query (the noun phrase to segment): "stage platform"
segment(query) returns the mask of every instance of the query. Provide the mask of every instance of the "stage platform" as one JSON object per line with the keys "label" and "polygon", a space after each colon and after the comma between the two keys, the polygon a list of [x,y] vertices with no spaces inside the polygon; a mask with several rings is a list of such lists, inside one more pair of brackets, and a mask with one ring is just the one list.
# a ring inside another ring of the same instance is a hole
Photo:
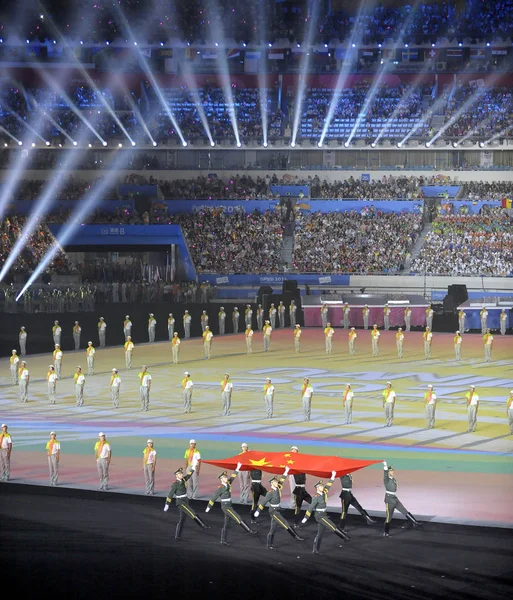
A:
{"label": "stage platform", "polygon": [[302,300],[305,326],[321,326],[322,322],[320,308],[325,303],[328,307],[328,320],[335,328],[343,324],[343,306],[347,303],[350,309],[350,326],[363,328],[363,316],[362,311],[366,304],[370,310],[369,317],[369,327],[376,323],[382,329],[384,325],[384,316],[383,312],[384,306],[388,302],[391,310],[390,317],[390,327],[404,327],[404,308],[411,307],[411,327],[423,327],[426,323],[426,310],[429,304],[423,296],[398,294],[393,296],[365,295],[348,294],[348,295],[305,296]]}
{"label": "stage platform", "polygon": [[[96,374],[86,378],[84,407],[75,407],[73,376],[76,364],[85,365],[84,352],[66,352],[64,358],[63,379],[58,382],[57,405],[48,405],[46,375],[50,359],[47,354],[27,357],[31,378],[28,404],[20,404],[18,388],[11,384],[7,359],[0,360],[0,419],[8,424],[14,443],[10,486],[18,483],[48,486],[45,446],[50,431],[55,429],[62,444],[60,486],[93,491],[98,485],[93,449],[99,431],[105,431],[112,445],[111,485],[113,493],[143,494],[142,450],[151,436],[158,453],[156,492],[161,499],[166,497],[173,472],[182,462],[190,438],[194,437],[204,459],[232,456],[244,441],[253,449],[284,450],[295,444],[304,452],[389,461],[396,466],[402,500],[413,513],[423,515],[428,521],[508,527],[513,526],[513,436],[509,434],[506,416],[506,399],[513,386],[512,337],[496,336],[492,363],[485,363],[481,335],[464,334],[461,363],[454,360],[452,334],[434,334],[431,360],[424,361],[421,332],[406,334],[403,360],[396,358],[395,332],[382,332],[379,357],[371,358],[370,335],[357,337],[355,357],[348,357],[347,332],[336,331],[333,356],[325,356],[322,330],[304,329],[300,354],[295,354],[291,329],[274,331],[270,353],[263,353],[262,336],[256,332],[252,355],[246,355],[243,334],[214,338],[212,360],[203,360],[203,346],[199,339],[183,341],[179,366],[170,364],[170,343],[141,344],[136,347],[134,365],[148,364],[153,378],[149,412],[140,412],[138,368],[125,373],[123,348],[115,347],[97,351]],[[382,472],[378,464],[355,474],[355,491],[361,503],[378,518],[384,514]],[[385,429],[381,393],[387,380],[392,381],[398,396],[394,426]],[[476,433],[468,433],[464,395],[473,382],[481,399]],[[434,384],[439,400],[435,430],[425,430],[423,396],[428,383]],[[231,417],[221,417],[220,383],[225,372],[229,372],[234,385]],[[302,423],[301,390],[303,376],[309,376],[314,389],[311,422]],[[218,468],[202,465],[199,492],[202,499],[208,498],[217,486]],[[194,384],[193,413],[183,414],[181,387],[184,369],[191,372]],[[267,420],[261,390],[268,375],[276,386],[275,418]],[[341,397],[345,382],[351,382],[355,393],[352,425],[344,425]],[[111,407],[109,384],[111,367],[119,367],[122,380],[120,408]],[[340,511],[338,482],[329,498],[331,510]],[[286,485],[282,499],[289,506],[290,491]],[[236,482],[233,496],[239,498]]]}

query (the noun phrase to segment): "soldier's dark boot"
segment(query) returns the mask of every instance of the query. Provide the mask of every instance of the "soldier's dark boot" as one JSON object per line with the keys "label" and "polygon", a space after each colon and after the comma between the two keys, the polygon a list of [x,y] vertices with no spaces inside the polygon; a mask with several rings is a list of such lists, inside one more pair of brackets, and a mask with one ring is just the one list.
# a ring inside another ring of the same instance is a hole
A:
{"label": "soldier's dark boot", "polygon": [[376,523],[376,521],[370,517],[370,516],[365,509],[362,513],[363,516],[367,524],[368,525],[372,525]]}
{"label": "soldier's dark boot", "polygon": [[346,541],[348,541],[352,538],[350,536],[339,528],[336,528],[334,531],[335,534],[339,537]]}
{"label": "soldier's dark boot", "polygon": [[296,540],[298,541],[302,541],[305,539],[301,537],[294,531],[294,529],[289,527],[287,530],[290,535]]}
{"label": "soldier's dark boot", "polygon": [[274,534],[269,533],[267,536],[267,549],[270,550],[275,550],[274,546],[273,548]]}
{"label": "soldier's dark boot", "polygon": [[316,535],[314,542],[312,553],[316,554],[320,554],[320,541]]}
{"label": "soldier's dark boot", "polygon": [[224,527],[221,531],[221,542],[220,540],[221,545],[225,545],[227,546],[231,545],[226,541],[227,534],[227,531]]}
{"label": "soldier's dark boot", "polygon": [[344,531],[346,526],[346,519],[345,517],[341,517],[339,527],[342,531]]}
{"label": "soldier's dark boot", "polygon": [[175,532],[175,541],[185,541],[184,538],[181,537],[181,533],[183,525],[183,524],[180,520],[177,524]]}
{"label": "soldier's dark boot", "polygon": [[207,525],[197,516],[195,516],[194,521],[203,529],[209,529],[212,527],[208,525]]}
{"label": "soldier's dark boot", "polygon": [[421,526],[421,525],[409,511],[406,516],[409,522],[412,524],[413,528],[417,528],[417,527]]}
{"label": "soldier's dark boot", "polygon": [[389,536],[390,524],[389,522],[385,522],[384,527],[384,531],[383,535],[384,537],[388,537]]}
{"label": "soldier's dark boot", "polygon": [[253,534],[257,534],[257,531],[251,528],[243,521],[242,522],[241,520],[240,525],[247,533]]}

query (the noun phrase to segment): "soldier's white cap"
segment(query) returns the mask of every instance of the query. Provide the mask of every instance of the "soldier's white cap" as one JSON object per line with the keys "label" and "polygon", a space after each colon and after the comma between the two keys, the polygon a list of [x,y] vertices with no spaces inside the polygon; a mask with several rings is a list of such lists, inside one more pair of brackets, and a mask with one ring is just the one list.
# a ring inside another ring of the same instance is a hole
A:
{"label": "soldier's white cap", "polygon": [[434,385],[430,384],[426,387],[431,388],[433,388],[433,386]]}
{"label": "soldier's white cap", "polygon": [[56,435],[56,432],[52,431],[51,433],[50,431],[50,435]]}
{"label": "soldier's white cap", "polygon": [[125,318],[128,319],[129,319],[129,315],[126,315]]}
{"label": "soldier's white cap", "polygon": [[147,443],[153,443],[153,440],[149,439],[148,438]]}
{"label": "soldier's white cap", "polygon": [[298,447],[296,446],[291,446],[291,450],[298,450]]}
{"label": "soldier's white cap", "polygon": [[243,449],[244,447],[248,448],[248,444],[246,443],[242,443],[241,446]]}
{"label": "soldier's white cap", "polygon": [[473,384],[469,386],[470,388],[475,389],[475,384],[474,386]]}
{"label": "soldier's white cap", "polygon": [[106,436],[105,435],[105,433],[104,432],[100,432],[98,435],[98,437]]}
{"label": "soldier's white cap", "polygon": [[196,440],[194,439],[190,439],[189,444],[196,444]]}
{"label": "soldier's white cap", "polygon": [[185,370],[184,375],[189,376],[190,374],[190,373],[186,371]]}

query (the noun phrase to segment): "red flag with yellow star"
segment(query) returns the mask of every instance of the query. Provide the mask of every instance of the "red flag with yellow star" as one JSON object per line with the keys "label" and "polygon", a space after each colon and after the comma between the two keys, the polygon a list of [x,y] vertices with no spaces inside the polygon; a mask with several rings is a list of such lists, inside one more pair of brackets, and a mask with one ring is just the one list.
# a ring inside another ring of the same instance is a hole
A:
{"label": "red flag with yellow star", "polygon": [[306,473],[321,478],[327,478],[331,476],[332,471],[336,471],[337,476],[341,476],[380,462],[379,460],[361,460],[345,458],[334,456],[322,456],[292,452],[265,452],[253,450],[226,459],[210,460],[202,459],[202,463],[212,464],[226,470],[234,470],[239,462],[243,463],[240,471],[259,470],[275,474],[281,474],[288,465],[290,474]]}

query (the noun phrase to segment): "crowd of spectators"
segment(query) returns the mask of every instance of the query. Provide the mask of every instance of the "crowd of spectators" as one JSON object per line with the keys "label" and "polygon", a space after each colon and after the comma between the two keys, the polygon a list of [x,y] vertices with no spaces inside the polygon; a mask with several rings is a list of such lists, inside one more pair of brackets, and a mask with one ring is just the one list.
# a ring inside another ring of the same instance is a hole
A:
{"label": "crowd of spectators", "polygon": [[479,182],[465,182],[462,187],[461,197],[465,199],[476,200],[501,200],[505,198],[513,198],[513,182],[503,182],[499,181],[487,182],[481,181]]}
{"label": "crowd of spectators", "polygon": [[268,273],[278,271],[281,263],[281,254],[283,242],[283,227],[276,215],[268,212],[262,213],[257,211],[247,214],[243,209],[237,208],[229,214],[221,207],[205,208],[193,214],[179,214],[173,216],[173,222],[181,225],[193,261],[198,272],[235,273]]}
{"label": "crowd of spectators", "polygon": [[424,273],[432,275],[471,276],[484,276],[505,277],[513,275],[513,221],[503,209],[493,208],[480,215],[440,215],[432,222],[432,229],[426,237],[419,256],[411,262],[411,273]]}
{"label": "crowd of spectators", "polygon": [[410,251],[421,231],[422,215],[418,213],[384,213],[376,209],[371,205],[358,212],[297,214],[292,266],[294,271],[303,272],[352,273],[396,273],[403,270]]}

